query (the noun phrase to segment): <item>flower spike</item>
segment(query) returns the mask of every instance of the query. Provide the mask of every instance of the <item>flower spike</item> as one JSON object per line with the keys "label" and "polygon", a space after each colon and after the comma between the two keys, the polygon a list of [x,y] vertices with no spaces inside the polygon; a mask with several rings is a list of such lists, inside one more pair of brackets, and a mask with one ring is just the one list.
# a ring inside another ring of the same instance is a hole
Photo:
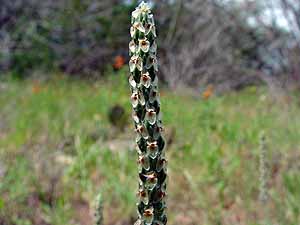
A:
{"label": "flower spike", "polygon": [[161,134],[163,130],[160,117],[160,106],[157,75],[158,69],[157,55],[156,30],[153,15],[150,7],[147,3],[143,2],[132,12],[130,35],[132,39],[129,44],[129,53],[130,57],[129,66],[130,71],[129,82],[131,93],[131,102],[133,110],[132,114],[135,127],[138,158],[137,162],[139,175],[138,190],[137,194],[138,198],[138,219],[134,225],[167,225],[167,219],[165,211],[166,205],[166,199],[167,161],[164,148],[165,144]]}

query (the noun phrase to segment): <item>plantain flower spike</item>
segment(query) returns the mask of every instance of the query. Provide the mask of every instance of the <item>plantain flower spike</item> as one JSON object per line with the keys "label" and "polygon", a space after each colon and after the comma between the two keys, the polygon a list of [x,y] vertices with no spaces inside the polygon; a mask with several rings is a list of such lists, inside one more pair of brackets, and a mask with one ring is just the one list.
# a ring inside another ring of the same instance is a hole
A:
{"label": "plantain flower spike", "polygon": [[95,225],[103,225],[103,201],[102,196],[103,195],[99,194],[96,199],[95,202],[95,214],[94,212]]}
{"label": "plantain flower spike", "polygon": [[138,157],[139,172],[138,193],[138,202],[137,204],[138,218],[134,225],[167,225],[167,217],[165,213],[166,205],[166,191],[167,171],[166,167],[167,163],[164,150],[165,142],[161,134],[163,130],[160,114],[160,104],[157,83],[157,74],[158,70],[157,55],[157,48],[156,39],[157,35],[153,17],[150,6],[143,1],[132,13],[131,25],[130,32],[131,40],[129,44],[129,51],[130,59],[129,63],[130,73],[129,81],[131,93],[130,98],[133,110],[133,118],[135,126]]}

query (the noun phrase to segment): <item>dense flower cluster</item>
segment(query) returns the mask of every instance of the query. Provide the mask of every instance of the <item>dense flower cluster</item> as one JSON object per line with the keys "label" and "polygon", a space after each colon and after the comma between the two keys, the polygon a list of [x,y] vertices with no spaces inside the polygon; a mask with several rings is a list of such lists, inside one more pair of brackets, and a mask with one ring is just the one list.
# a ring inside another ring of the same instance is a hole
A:
{"label": "dense flower cluster", "polygon": [[137,135],[136,139],[138,155],[139,173],[139,182],[138,195],[139,199],[138,206],[138,212],[139,218],[134,225],[163,225],[167,224],[167,218],[165,214],[166,202],[165,204],[167,175],[166,166],[167,162],[164,149],[165,142],[161,135],[163,129],[160,117],[160,104],[158,90],[158,83],[157,76],[158,66],[156,54],[157,49],[156,38],[156,30],[153,15],[148,4],[142,2],[135,10],[132,15],[130,34],[132,39],[129,44],[130,59],[129,63],[130,73],[129,82],[131,90],[131,101],[133,109],[133,118],[135,125]]}

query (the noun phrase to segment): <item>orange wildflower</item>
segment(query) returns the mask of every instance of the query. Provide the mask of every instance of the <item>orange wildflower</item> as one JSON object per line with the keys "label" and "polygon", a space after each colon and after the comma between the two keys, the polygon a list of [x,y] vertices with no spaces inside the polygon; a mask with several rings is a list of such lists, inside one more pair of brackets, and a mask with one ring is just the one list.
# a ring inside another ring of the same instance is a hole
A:
{"label": "orange wildflower", "polygon": [[122,56],[119,55],[115,57],[114,61],[113,68],[117,70],[121,69],[125,63],[125,58]]}
{"label": "orange wildflower", "polygon": [[208,100],[213,94],[214,90],[213,85],[208,85],[206,89],[202,94],[202,98],[205,100]]}
{"label": "orange wildflower", "polygon": [[37,94],[40,93],[42,88],[41,87],[40,83],[38,81],[34,81],[34,83],[32,87],[32,92],[33,94]]}

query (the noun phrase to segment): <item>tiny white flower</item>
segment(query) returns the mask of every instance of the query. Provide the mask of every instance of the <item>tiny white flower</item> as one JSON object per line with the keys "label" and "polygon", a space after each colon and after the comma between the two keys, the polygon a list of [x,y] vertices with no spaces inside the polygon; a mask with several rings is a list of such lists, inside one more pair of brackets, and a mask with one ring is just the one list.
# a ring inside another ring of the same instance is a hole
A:
{"label": "tiny white flower", "polygon": [[150,46],[150,42],[145,38],[144,39],[140,39],[139,42],[139,47],[144,53],[145,51],[145,53],[149,51]]}
{"label": "tiny white flower", "polygon": [[156,175],[155,172],[150,172],[152,173],[149,173],[145,175],[146,179],[145,188],[149,190],[153,190],[153,189],[156,185],[158,180]]}
{"label": "tiny white flower", "polygon": [[137,92],[133,92],[131,96],[131,102],[133,107],[136,108],[138,104],[139,100],[138,93]]}
{"label": "tiny white flower", "polygon": [[145,99],[142,93],[143,92],[137,92],[136,90],[134,91],[133,92],[131,96],[131,101],[133,108],[136,108],[139,103],[143,106],[145,105]]}
{"label": "tiny white flower", "polygon": [[[146,209],[143,214],[143,218],[145,225],[151,225],[153,221],[154,217],[154,209],[152,208],[148,208],[150,209]],[[157,178],[156,179],[157,181]]]}
{"label": "tiny white flower", "polygon": [[146,169],[144,170],[149,170],[150,168],[150,164],[149,159],[146,155],[142,154],[141,154],[138,159],[138,163],[140,167]]}
{"label": "tiny white flower", "polygon": [[148,205],[149,201],[149,198],[148,191],[143,188],[140,188],[138,192],[138,197],[139,195],[140,201],[141,201],[146,205]]}
{"label": "tiny white flower", "polygon": [[145,139],[148,139],[148,133],[146,127],[142,124],[138,124],[140,125],[137,125],[136,131],[139,135]]}
{"label": "tiny white flower", "polygon": [[158,146],[156,141],[152,142],[147,142],[147,148],[149,156],[153,159],[156,158],[157,154],[158,156]]}
{"label": "tiny white flower", "polygon": [[140,8],[138,7],[132,12],[132,16],[135,20],[136,19],[140,16],[141,12]]}
{"label": "tiny white flower", "polygon": [[147,3],[143,2],[132,12],[132,16],[135,20],[136,19],[141,15],[149,14],[151,9],[149,5]]}
{"label": "tiny white flower", "polygon": [[147,142],[147,149],[151,151],[157,151],[158,149],[157,141],[152,141],[154,142]]}
{"label": "tiny white flower", "polygon": [[146,14],[150,13],[150,11],[151,9],[149,5],[143,1],[142,3],[141,1],[141,4],[139,6],[141,12]]}
{"label": "tiny white flower", "polygon": [[133,53],[135,53],[136,52],[138,48],[133,39],[131,42],[130,40],[129,46],[129,50]]}
{"label": "tiny white flower", "polygon": [[156,113],[154,109],[147,109],[146,114],[146,118],[151,125],[155,124],[156,120]]}
{"label": "tiny white flower", "polygon": [[130,30],[131,35],[132,39],[135,35],[136,33],[136,31],[141,31],[139,32],[145,33],[146,31],[146,30],[142,24],[141,22],[135,22],[132,26]]}
{"label": "tiny white flower", "polygon": [[158,71],[158,64],[156,56],[152,54],[150,54],[147,59],[146,64],[146,68],[149,69],[153,66],[154,70],[157,71]]}
{"label": "tiny white flower", "polygon": [[143,73],[141,76],[140,83],[147,88],[149,88],[149,87],[151,83],[151,77],[149,76],[149,72],[145,72],[147,73]]}
{"label": "tiny white flower", "polygon": [[157,161],[156,169],[159,173],[163,168],[166,173],[166,170],[167,160],[164,158],[159,158],[161,159],[157,160]]}
{"label": "tiny white flower", "polygon": [[132,88],[136,88],[137,85],[135,80],[134,80],[133,76],[130,76],[129,79],[129,83]]}
{"label": "tiny white flower", "polygon": [[143,33],[145,33],[146,30],[145,29],[143,25],[141,24],[143,23],[137,22],[132,25],[136,28],[134,29],[136,29]]}
{"label": "tiny white flower", "polygon": [[134,71],[136,67],[136,63],[138,56],[132,56],[129,62],[130,72],[134,72]]}
{"label": "tiny white flower", "polygon": [[130,34],[133,39],[136,33],[136,31],[135,27],[132,26],[130,29]]}
{"label": "tiny white flower", "polygon": [[142,59],[138,56],[134,56],[136,55],[132,56],[129,62],[130,72],[134,72],[134,71],[136,68],[140,71],[142,71],[143,67],[143,63]]}
{"label": "tiny white flower", "polygon": [[156,30],[156,28],[154,24],[149,23],[149,24],[146,25],[145,34],[147,35],[151,33],[154,37],[157,37]]}
{"label": "tiny white flower", "polygon": [[135,123],[139,123],[140,121],[138,116],[136,112],[134,111],[133,110],[132,117]]}

